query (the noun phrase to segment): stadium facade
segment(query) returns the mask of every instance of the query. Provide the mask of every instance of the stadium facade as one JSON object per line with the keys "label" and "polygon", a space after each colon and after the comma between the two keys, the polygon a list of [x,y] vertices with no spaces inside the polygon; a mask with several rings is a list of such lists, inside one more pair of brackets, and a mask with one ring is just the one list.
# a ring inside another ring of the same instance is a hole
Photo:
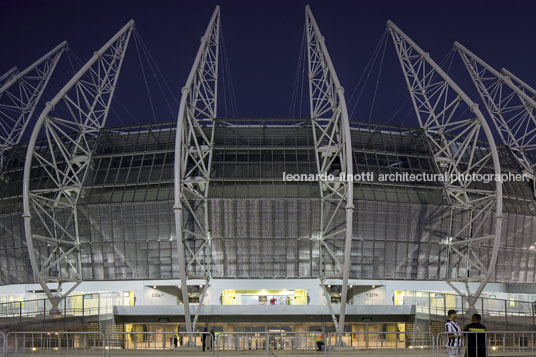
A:
{"label": "stadium facade", "polygon": [[[66,305],[65,295],[111,293],[125,298],[114,310],[115,322],[127,324],[171,325],[184,324],[187,331],[200,324],[213,324],[227,330],[270,327],[300,331],[322,328],[396,330],[416,321],[420,302],[426,296],[429,319],[443,316],[448,307],[483,310],[494,299],[534,301],[536,216],[532,171],[536,158],[530,151],[530,138],[518,139],[514,127],[495,144],[490,128],[503,130],[512,122],[489,100],[486,118],[443,71],[392,23],[388,25],[404,70],[421,128],[348,121],[343,93],[319,29],[309,9],[306,13],[310,78],[311,116],[307,118],[218,118],[216,109],[217,97],[219,9],[215,10],[183,92],[178,122],[105,128],[104,124],[133,24],[128,24],[81,69],[40,115],[29,143],[15,142],[2,154],[0,205],[0,292],[3,302],[48,298],[45,309]],[[381,174],[443,175],[447,172],[523,175],[521,181],[489,182],[399,181],[379,180]],[[341,174],[370,173],[375,179],[356,181],[323,178],[313,181],[285,180],[285,175]],[[528,125],[525,137],[531,133],[533,101],[527,89],[510,81],[508,89],[524,103]],[[479,58],[457,44],[484,99],[488,86],[475,75]],[[94,67],[112,69],[89,85],[84,76],[99,76]],[[93,103],[83,106],[80,93],[90,93]],[[429,69],[421,79],[416,61]],[[504,82],[504,73],[493,72],[497,81]],[[530,305],[523,316],[535,319]],[[24,77],[7,73],[6,88],[10,79]]]}

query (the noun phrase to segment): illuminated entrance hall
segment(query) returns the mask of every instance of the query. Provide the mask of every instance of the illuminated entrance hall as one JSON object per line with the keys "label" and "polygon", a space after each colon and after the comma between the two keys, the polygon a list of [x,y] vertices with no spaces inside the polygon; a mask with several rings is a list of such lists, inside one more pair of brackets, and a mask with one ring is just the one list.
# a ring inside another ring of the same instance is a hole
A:
{"label": "illuminated entrance hall", "polygon": [[301,289],[295,290],[263,290],[226,290],[222,291],[222,305],[307,305],[307,292]]}
{"label": "illuminated entrance hall", "polygon": [[[42,96],[62,56],[70,55],[63,42],[25,70],[12,69],[0,78],[0,118],[7,129],[0,147],[0,352],[9,355],[79,353],[98,355],[156,354],[211,355],[417,355],[438,356],[446,353],[445,316],[456,309],[460,326],[470,323],[473,314],[479,311],[489,332],[486,341],[489,351],[530,355],[534,350],[536,316],[535,263],[535,155],[536,121],[533,114],[535,90],[507,70],[498,72],[458,42],[454,46],[478,91],[471,97],[391,20],[379,46],[392,42],[402,72],[400,80],[407,86],[410,111],[419,125],[409,126],[350,120],[346,96],[311,8],[307,6],[297,77],[304,82],[309,111],[305,115],[292,112],[288,118],[231,118],[222,114],[221,95],[229,85],[230,68],[223,45],[219,6],[212,14],[178,102],[177,121],[117,126],[106,125],[126,54],[133,45],[159,75],[131,19],[44,104]],[[384,174],[399,177],[445,177],[441,180],[412,181],[383,180]],[[508,180],[477,181],[465,178],[472,175],[509,176]]]}

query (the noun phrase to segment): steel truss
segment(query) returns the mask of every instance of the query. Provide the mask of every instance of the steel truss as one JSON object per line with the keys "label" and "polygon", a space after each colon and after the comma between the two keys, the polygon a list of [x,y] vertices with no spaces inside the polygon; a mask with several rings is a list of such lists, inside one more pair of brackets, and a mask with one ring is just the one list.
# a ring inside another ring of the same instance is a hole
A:
{"label": "steel truss", "polygon": [[[349,120],[343,88],[340,84],[321,33],[309,6],[306,6],[306,24],[310,104],[311,122],[313,133],[317,171],[320,177],[319,184],[321,201],[320,216],[320,232],[311,238],[318,241],[320,257],[320,274],[321,284],[323,288],[323,279],[327,278],[342,277],[341,302],[337,330],[342,333],[344,325],[348,285],[351,263],[353,204],[353,184],[347,177],[353,177],[352,152]],[[343,263],[336,253],[337,241],[340,242],[344,236]],[[341,178],[338,173],[344,173],[349,175]],[[335,177],[326,176],[331,174]]]}
{"label": "steel truss", "polygon": [[[460,225],[451,224],[450,232],[445,241],[449,256],[449,264],[446,279],[451,286],[453,281],[465,281],[470,306],[474,308],[474,303],[484,288],[494,271],[501,239],[502,207],[502,182],[498,180],[488,186],[465,178],[465,174],[478,173],[491,173],[500,175],[501,171],[496,145],[490,129],[478,107],[434,61],[416,44],[392,22],[388,20],[387,27],[391,34],[405,78],[419,123],[429,142],[434,159],[439,172],[448,175],[443,183],[447,200],[451,208],[451,220],[455,220],[459,217],[466,217]],[[472,293],[469,289],[468,281],[480,282],[477,289]],[[451,175],[461,174],[459,181]],[[481,136],[486,141],[478,141]]]}
{"label": "steel truss", "polygon": [[[502,67],[501,73],[505,78],[510,80],[518,89],[531,98],[533,102],[536,102],[536,90],[518,77],[506,69]],[[533,171],[536,171],[536,160],[533,156],[532,159],[528,159],[533,163]],[[536,194],[536,178],[533,179],[534,186],[535,196]],[[533,145],[531,148],[532,154],[536,151],[533,143]],[[536,134],[533,127],[533,138]],[[530,108],[525,108],[528,110]],[[534,106],[531,107],[534,108]]]}
{"label": "steel truss", "polygon": [[534,90],[519,79],[504,69],[502,75],[477,56],[459,43],[455,41],[455,47],[470,75],[489,114],[501,140],[508,148],[518,163],[525,178],[532,182],[533,191],[536,196],[536,164],[534,157],[528,158],[528,152],[536,153],[536,104],[533,98],[535,94]]}
{"label": "steel truss", "polygon": [[188,277],[205,278],[206,282],[193,323],[194,329],[211,276],[211,259],[212,243],[210,229],[208,199],[214,141],[215,120],[217,113],[217,93],[220,15],[220,8],[216,6],[203,37],[193,65],[182,93],[177,122],[174,167],[174,208],[179,269],[187,332],[193,331],[190,311],[187,281]]}
{"label": "steel truss", "polygon": [[501,74],[512,81],[513,84],[517,86],[522,92],[526,94],[534,100],[536,97],[536,89],[530,86],[515,75],[503,67],[501,70]]}
{"label": "steel truss", "polygon": [[0,77],[0,172],[2,172],[8,152],[19,143],[55,68],[62,55],[67,48],[67,42],[63,42],[57,46],[27,68],[18,74],[16,66]]}
{"label": "steel truss", "polygon": [[14,74],[15,76],[18,72],[19,74],[18,67],[14,66],[16,67],[13,67],[1,76],[0,77],[0,87],[3,87],[5,83],[11,79]]}
{"label": "steel truss", "polygon": [[[83,184],[89,168],[92,164],[92,156],[98,132],[105,124],[121,67],[134,24],[132,19],[98,51],[89,60],[46,106],[36,122],[28,145],[24,169],[23,184],[23,202],[25,235],[31,264],[35,279],[39,282],[53,306],[51,312],[57,312],[59,302],[81,283],[83,278],[81,265],[78,217],[79,212],[77,206],[80,197],[84,195]],[[31,177],[36,171],[47,178],[46,185],[36,186],[32,184]],[[73,281],[73,286],[65,293],[61,295],[61,284]],[[52,292],[46,283],[58,283],[57,295]],[[45,145],[35,145],[41,137],[45,141]],[[32,162],[36,168],[32,170]]]}

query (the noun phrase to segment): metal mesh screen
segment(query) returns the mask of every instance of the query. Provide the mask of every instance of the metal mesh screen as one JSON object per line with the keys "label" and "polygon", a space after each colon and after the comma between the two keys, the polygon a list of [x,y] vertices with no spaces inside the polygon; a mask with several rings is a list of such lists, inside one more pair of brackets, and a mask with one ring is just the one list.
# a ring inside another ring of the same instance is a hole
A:
{"label": "metal mesh screen", "polygon": [[33,281],[33,275],[24,238],[24,234],[23,219],[21,213],[8,214],[0,215],[0,284],[19,283],[24,283]]}
{"label": "metal mesh screen", "polygon": [[[218,127],[216,131],[211,188],[210,211],[212,242],[212,270],[214,277],[270,278],[277,277],[316,277],[319,273],[319,242],[312,239],[319,228],[318,183],[284,182],[281,173],[316,173],[316,168],[310,127],[256,121],[247,119],[239,125]],[[173,189],[174,123],[162,123],[137,127],[109,128],[101,130],[78,210],[84,280],[108,280],[178,278],[175,240],[175,226],[172,209]],[[443,188],[439,185],[395,185],[361,182],[354,185],[356,211],[354,217],[351,277],[356,278],[397,279],[442,279],[448,276],[467,273],[460,261],[450,260],[445,243],[451,224],[454,232],[468,221],[468,212],[459,212],[450,219],[450,209],[443,207]],[[432,158],[425,147],[421,130],[352,123],[353,160],[357,172],[370,171],[377,173],[410,173],[435,172]],[[536,263],[534,201],[528,184],[522,183],[505,183],[505,209],[503,231],[503,243],[492,281],[530,283],[536,282],[534,270]],[[22,169],[26,148],[22,145],[14,149],[0,180],[0,284],[29,282],[33,280],[26,249],[21,211]],[[335,256],[343,261],[343,236],[328,242]],[[516,165],[502,148],[500,152],[503,169],[515,171]],[[33,169],[32,182],[40,187],[48,185],[38,167]],[[483,244],[472,247],[478,256],[485,257],[490,247]],[[493,219],[485,218],[483,231],[493,232]],[[194,252],[199,246],[199,242],[192,240],[185,243]],[[188,272],[194,277],[199,272],[194,265]],[[48,248],[44,245],[39,247],[44,255]],[[186,223],[195,228],[189,216]],[[191,260],[192,254],[187,250],[187,261]],[[327,263],[326,270],[334,268]]]}
{"label": "metal mesh screen", "polygon": [[319,200],[315,199],[212,199],[210,204],[212,233],[214,240],[214,248],[217,252],[214,261],[215,271],[226,277],[312,277],[314,273],[314,266],[312,256],[312,249],[313,245],[310,239],[313,233],[319,229]]}
{"label": "metal mesh screen", "polygon": [[[318,229],[319,199],[210,199],[211,230],[213,239],[212,256],[212,269],[214,277],[237,278],[256,278],[317,277],[319,270],[319,242],[310,239]],[[373,201],[355,201],[351,278],[433,280],[447,277],[450,269],[461,269],[455,262],[449,262],[445,243],[450,222],[449,209],[442,206]],[[175,240],[175,230],[171,201],[114,204],[82,205],[79,212],[82,247],[82,261],[84,280],[159,279],[178,278]],[[512,214],[504,214],[503,242],[492,282],[535,283],[536,250],[533,243],[536,232],[536,217]],[[20,213],[0,215],[0,283],[5,284],[29,282],[33,280],[25,244],[22,218]],[[468,218],[466,212],[453,217],[453,228],[462,227]],[[331,246],[335,254],[342,259],[343,239],[337,239]],[[493,231],[493,219],[483,223],[489,231]],[[489,246],[474,247],[481,256]]]}

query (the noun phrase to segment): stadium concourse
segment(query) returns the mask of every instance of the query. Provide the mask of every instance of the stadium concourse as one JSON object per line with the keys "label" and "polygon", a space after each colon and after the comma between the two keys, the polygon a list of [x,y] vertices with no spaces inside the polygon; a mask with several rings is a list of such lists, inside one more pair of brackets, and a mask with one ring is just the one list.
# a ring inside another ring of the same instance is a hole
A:
{"label": "stadium concourse", "polygon": [[[489,331],[511,331],[488,334],[489,351],[529,355],[534,351],[536,222],[534,179],[535,90],[506,70],[496,71],[459,43],[455,44],[486,107],[482,111],[438,65],[394,23],[387,22],[387,34],[392,38],[420,127],[407,127],[349,120],[344,92],[311,9],[306,7],[303,62],[308,71],[310,114],[306,117],[280,118],[230,118],[217,115],[220,44],[220,7],[215,8],[181,95],[178,121],[115,127],[105,126],[127,46],[136,33],[131,20],[89,59],[53,98],[39,108],[48,81],[67,46],[64,42],[23,71],[10,70],[0,79],[0,117],[2,124],[0,183],[0,319],[2,352],[19,355],[79,351],[89,354],[172,353],[226,355],[352,355],[358,351],[380,355],[430,355],[443,353],[445,312],[457,309],[460,325],[470,322],[472,312],[479,311]],[[384,177],[444,177],[439,180],[389,180]],[[475,174],[509,178],[504,180],[475,180]],[[22,139],[24,130],[32,134],[27,142]],[[304,175],[315,180],[295,180]]]}

